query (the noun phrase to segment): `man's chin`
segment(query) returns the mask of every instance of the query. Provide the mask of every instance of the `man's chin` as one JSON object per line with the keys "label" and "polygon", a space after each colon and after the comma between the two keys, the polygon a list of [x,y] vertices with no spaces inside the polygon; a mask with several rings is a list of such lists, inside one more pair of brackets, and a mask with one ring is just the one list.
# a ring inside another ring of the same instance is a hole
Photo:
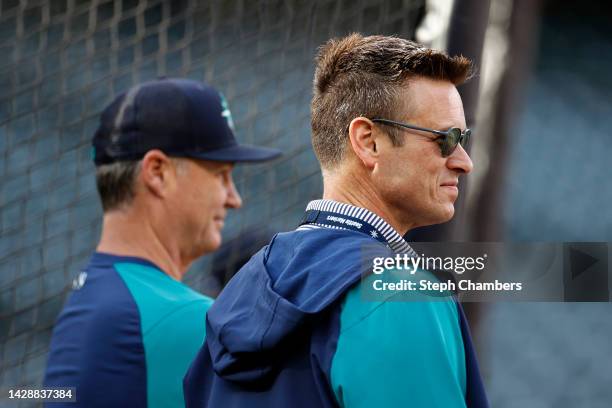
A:
{"label": "man's chin", "polygon": [[205,240],[198,246],[199,248],[200,256],[213,252],[220,248],[222,242],[222,238],[220,232],[211,237],[209,237]]}
{"label": "man's chin", "polygon": [[453,203],[445,206],[438,211],[436,213],[434,217],[432,217],[428,225],[433,225],[442,224],[448,222],[453,218],[455,211]]}
{"label": "man's chin", "polygon": [[444,218],[446,218],[441,222],[446,222],[450,221],[454,217],[455,211],[454,206],[453,204],[449,204],[446,214]]}

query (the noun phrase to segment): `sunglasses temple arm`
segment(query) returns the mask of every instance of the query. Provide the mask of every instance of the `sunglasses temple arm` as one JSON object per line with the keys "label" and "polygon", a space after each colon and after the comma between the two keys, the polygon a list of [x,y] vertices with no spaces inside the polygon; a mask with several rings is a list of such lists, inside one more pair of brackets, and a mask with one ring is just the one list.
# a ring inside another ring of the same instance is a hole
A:
{"label": "sunglasses temple arm", "polygon": [[421,127],[413,125],[410,125],[385,119],[375,119],[372,121],[377,122],[384,123],[398,126],[414,130],[417,130],[432,133],[441,136],[447,136],[449,132],[440,131],[428,128]]}

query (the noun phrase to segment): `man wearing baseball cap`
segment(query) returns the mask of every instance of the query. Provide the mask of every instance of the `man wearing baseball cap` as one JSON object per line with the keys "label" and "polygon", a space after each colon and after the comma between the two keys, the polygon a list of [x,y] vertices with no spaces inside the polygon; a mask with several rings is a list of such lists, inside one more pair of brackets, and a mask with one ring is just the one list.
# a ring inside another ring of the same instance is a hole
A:
{"label": "man wearing baseball cap", "polygon": [[72,293],[57,321],[52,338],[44,384],[48,387],[73,387],[76,401],[65,406],[100,407],[122,406],[139,407],[164,407],[183,406],[182,379],[204,338],[205,313],[213,301],[181,283],[183,275],[197,258],[218,248],[221,243],[221,233],[228,210],[241,207],[241,199],[231,177],[233,165],[240,162],[259,162],[275,158],[281,152],[271,149],[239,145],[234,138],[231,115],[224,97],[211,87],[196,81],[180,79],[161,79],[135,86],[116,98],[103,112],[93,140],[93,156],[96,167],[96,180],[104,214],[100,241],[89,263],[74,281]]}

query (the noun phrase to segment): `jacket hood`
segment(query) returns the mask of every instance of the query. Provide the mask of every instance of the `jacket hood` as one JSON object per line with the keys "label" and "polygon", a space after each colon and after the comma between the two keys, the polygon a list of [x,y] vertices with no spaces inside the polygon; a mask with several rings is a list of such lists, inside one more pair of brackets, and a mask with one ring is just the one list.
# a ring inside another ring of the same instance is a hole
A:
{"label": "jacket hood", "polygon": [[369,270],[371,263],[366,261],[373,256],[390,256],[391,250],[362,233],[327,229],[315,229],[277,234],[268,245],[258,252],[229,282],[207,313],[206,340],[215,372],[227,380],[240,383],[254,382],[273,374],[277,365],[275,361],[280,357],[279,350],[297,336],[308,335],[313,322],[318,318]]}

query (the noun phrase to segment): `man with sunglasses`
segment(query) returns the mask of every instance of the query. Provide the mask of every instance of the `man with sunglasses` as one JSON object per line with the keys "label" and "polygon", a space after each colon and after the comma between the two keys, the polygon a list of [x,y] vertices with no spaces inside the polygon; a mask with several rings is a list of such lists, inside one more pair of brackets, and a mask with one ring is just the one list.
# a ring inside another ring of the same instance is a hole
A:
{"label": "man with sunglasses", "polygon": [[324,188],[323,199],[308,203],[301,226],[291,232],[278,234],[231,279],[207,314],[206,341],[184,380],[187,407],[247,406],[252,407],[487,407],[487,403],[465,318],[459,305],[450,297],[438,301],[402,302],[393,294],[370,302],[362,297],[361,290],[370,277],[372,253],[389,258],[399,255],[417,256],[402,236],[412,228],[450,221],[458,192],[458,178],[471,172],[473,165],[465,149],[470,134],[456,87],[470,76],[471,64],[466,58],[449,56],[397,37],[351,35],[344,38],[331,40],[320,48],[317,58],[312,105],[312,143],[323,173]]}

